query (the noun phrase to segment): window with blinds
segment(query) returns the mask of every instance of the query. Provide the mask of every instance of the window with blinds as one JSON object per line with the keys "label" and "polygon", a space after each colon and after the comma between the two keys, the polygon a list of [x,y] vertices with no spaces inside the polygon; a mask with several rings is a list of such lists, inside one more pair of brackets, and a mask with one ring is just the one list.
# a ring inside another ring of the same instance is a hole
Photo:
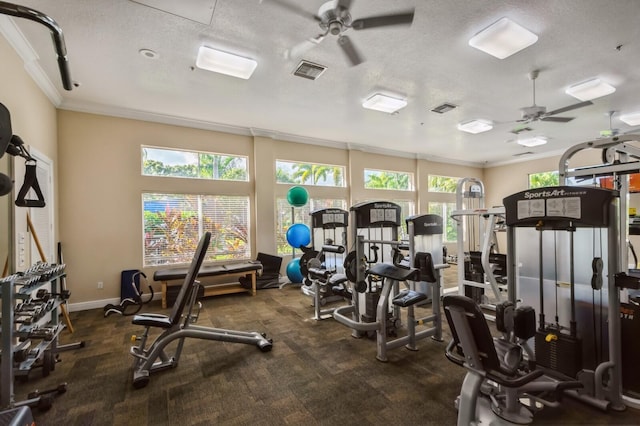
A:
{"label": "window with blinds", "polygon": [[144,266],[168,265],[190,263],[200,238],[207,230],[212,233],[211,243],[204,261],[246,260],[250,258],[249,223],[249,196],[225,196],[146,193],[142,196],[143,206],[143,219],[144,233],[143,238]]}
{"label": "window with blinds", "polygon": [[457,242],[457,222],[451,217],[451,213],[456,209],[456,202],[428,202],[428,210],[430,214],[436,214],[441,216],[445,224],[445,228],[443,238],[444,242]]}

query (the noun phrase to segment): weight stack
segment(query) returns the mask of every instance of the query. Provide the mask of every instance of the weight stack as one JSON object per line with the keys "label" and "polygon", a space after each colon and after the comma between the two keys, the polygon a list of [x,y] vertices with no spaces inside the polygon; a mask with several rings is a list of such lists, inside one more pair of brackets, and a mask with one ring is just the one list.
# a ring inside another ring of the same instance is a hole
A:
{"label": "weight stack", "polygon": [[362,322],[368,323],[376,321],[377,313],[377,306],[380,296],[379,292],[366,292],[365,295],[365,313],[361,315]]}
{"label": "weight stack", "polygon": [[[576,337],[575,338],[565,334],[558,333],[557,330],[537,330],[535,337],[535,351],[536,361],[538,365],[557,371],[572,378],[576,378],[577,374],[582,368],[582,340]],[[546,337],[551,333],[557,336],[557,340],[546,341]]]}

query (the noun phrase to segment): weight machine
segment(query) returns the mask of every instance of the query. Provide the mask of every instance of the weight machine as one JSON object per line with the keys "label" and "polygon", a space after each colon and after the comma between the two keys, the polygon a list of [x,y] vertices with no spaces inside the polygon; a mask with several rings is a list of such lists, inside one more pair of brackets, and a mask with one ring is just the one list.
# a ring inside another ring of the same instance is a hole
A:
{"label": "weight machine", "polygon": [[[535,334],[535,360],[537,367],[543,371],[546,379],[560,383],[580,381],[581,389],[566,389],[564,393],[603,410],[624,410],[621,392],[620,315],[620,296],[615,277],[619,269],[619,195],[617,191],[590,187],[558,186],[526,190],[504,198],[506,217],[509,296],[516,295],[538,312],[538,327]],[[593,317],[589,316],[594,289],[607,297],[606,311],[601,310],[600,323],[608,322],[608,342],[607,355],[599,359],[596,349],[605,345],[588,327],[596,321],[595,310]],[[555,314],[551,322],[546,315],[554,310]]]}
{"label": "weight machine", "polygon": [[[615,276],[617,289],[619,289],[618,303],[619,307],[615,314],[616,319],[609,322],[609,328],[614,327],[614,335],[619,335],[617,343],[609,341],[609,345],[617,344],[616,353],[619,372],[622,376],[622,399],[626,405],[640,409],[640,373],[637,367],[637,360],[640,355],[640,345],[637,338],[637,332],[640,326],[640,306],[638,302],[640,274],[635,263],[629,270],[629,245],[630,225],[628,216],[630,187],[629,175],[640,173],[640,134],[630,134],[580,143],[568,149],[561,157],[558,168],[559,172],[560,185],[568,184],[573,180],[588,179],[609,180],[613,188],[619,191],[619,211],[615,219],[617,223],[617,256],[615,266],[609,274]],[[575,156],[590,150],[600,150],[602,163],[571,169],[570,162]],[[611,316],[612,309],[610,306],[608,310]]]}
{"label": "weight machine", "polygon": [[452,212],[451,217],[457,222],[458,292],[471,298],[485,308],[493,309],[494,305],[502,301],[509,300],[514,301],[513,297],[508,294],[506,280],[506,255],[498,253],[498,244],[496,236],[496,232],[504,229],[504,207],[485,208],[484,197],[484,184],[478,179],[469,177],[458,180],[456,195],[456,210]]}
{"label": "weight machine", "polygon": [[[344,300],[345,296],[351,296],[345,293],[342,286],[347,280],[343,267],[345,248],[347,244],[348,212],[337,208],[325,208],[310,213],[312,221],[311,240],[311,248],[306,249],[300,260],[300,269],[304,279],[301,291],[312,298],[314,309],[314,320],[331,319],[334,308],[324,309],[320,308],[328,303]],[[332,290],[336,286],[336,293]]]}
{"label": "weight machine", "polygon": [[[359,203],[350,209],[354,226],[355,250],[349,253],[345,262],[346,274],[353,286],[351,304],[334,310],[333,317],[342,324],[352,329],[352,337],[376,336],[377,346],[377,359],[384,362],[388,360],[387,351],[404,345],[407,349],[416,350],[416,341],[428,337],[441,341],[441,322],[439,310],[440,290],[440,279],[430,252],[416,252],[415,235],[428,235],[426,229],[432,226],[440,232],[440,247],[436,249],[442,257],[442,220],[438,215],[435,223],[431,214],[428,221],[425,217],[412,217],[407,220],[410,234],[410,255],[408,264],[399,250],[407,248],[398,238],[401,210],[397,204],[386,202]],[[433,314],[417,319],[415,315],[415,305],[428,299],[427,294],[415,290],[415,281],[431,286],[432,294]],[[407,308],[407,335],[390,340],[389,336],[395,336],[402,325],[400,308]],[[432,327],[416,332],[416,325],[428,324]],[[406,282],[408,289],[400,291],[400,282]],[[417,222],[422,228],[416,227]]]}

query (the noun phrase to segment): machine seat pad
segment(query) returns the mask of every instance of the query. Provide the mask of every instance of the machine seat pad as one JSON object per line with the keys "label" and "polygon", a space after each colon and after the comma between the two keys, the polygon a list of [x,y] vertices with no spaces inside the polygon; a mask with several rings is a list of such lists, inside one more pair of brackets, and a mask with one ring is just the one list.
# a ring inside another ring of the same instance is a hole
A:
{"label": "machine seat pad", "polygon": [[[225,265],[216,265],[202,266],[199,271],[197,276],[199,277],[218,276],[235,273],[258,271],[259,274],[262,269],[262,264],[259,262],[252,261],[248,262]],[[154,272],[154,281],[164,281],[184,279],[186,276],[188,268],[171,268],[173,269],[158,270]]]}
{"label": "machine seat pad", "polygon": [[341,284],[348,281],[348,278],[343,274],[335,274],[330,277],[329,282],[330,284],[335,285]]}
{"label": "machine seat pad", "polygon": [[139,325],[147,327],[155,327],[168,329],[172,326],[170,318],[168,316],[160,314],[144,313],[146,314],[138,314],[133,317],[132,324]]}
{"label": "machine seat pad", "polygon": [[418,292],[411,290],[404,290],[394,297],[392,303],[397,306],[403,307],[407,307],[415,304],[428,298],[426,294]]}
{"label": "machine seat pad", "polygon": [[398,281],[415,280],[419,274],[418,269],[412,268],[407,269],[397,266],[391,264],[383,263],[379,263],[368,269],[367,274],[370,275],[374,275]]}

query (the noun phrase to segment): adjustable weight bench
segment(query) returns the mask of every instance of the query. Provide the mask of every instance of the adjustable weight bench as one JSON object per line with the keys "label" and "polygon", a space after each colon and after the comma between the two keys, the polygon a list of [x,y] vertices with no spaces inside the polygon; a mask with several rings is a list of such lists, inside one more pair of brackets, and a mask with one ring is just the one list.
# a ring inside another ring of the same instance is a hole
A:
{"label": "adjustable weight bench", "polygon": [[[131,347],[130,352],[134,358],[133,369],[133,386],[138,389],[148,385],[150,373],[157,371],[177,367],[185,338],[193,338],[255,345],[263,352],[269,352],[272,347],[272,340],[265,337],[264,333],[238,331],[194,325],[197,315],[193,311],[200,285],[196,279],[210,243],[211,233],[207,231],[200,240],[191,264],[186,273],[185,278],[170,315],[149,313],[135,315],[132,320],[133,324],[145,327],[143,335],[135,339],[140,341],[137,346]],[[148,348],[145,347],[151,327],[162,329],[161,333]],[[166,346],[175,340],[179,340],[173,356],[169,356],[165,351]]]}

